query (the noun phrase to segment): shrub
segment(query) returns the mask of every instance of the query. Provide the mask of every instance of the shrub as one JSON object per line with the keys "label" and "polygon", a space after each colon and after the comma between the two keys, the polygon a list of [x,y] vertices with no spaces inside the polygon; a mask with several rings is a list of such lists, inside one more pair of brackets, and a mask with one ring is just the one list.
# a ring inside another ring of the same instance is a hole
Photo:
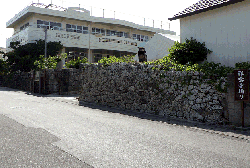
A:
{"label": "shrub", "polygon": [[207,58],[207,54],[213,52],[205,47],[205,42],[201,43],[195,40],[192,36],[190,40],[186,39],[186,42],[182,43],[176,42],[175,43],[169,50],[170,54],[169,53],[169,58],[179,64],[186,65],[188,62],[193,65],[193,64],[198,63],[203,61]]}
{"label": "shrub", "polygon": [[98,63],[101,63],[105,66],[107,66],[113,63],[117,63],[122,62],[131,63],[136,62],[132,59],[136,56],[132,56],[128,55],[129,56],[118,57],[118,58],[114,56],[110,56],[109,58],[105,57],[103,57],[100,61],[99,59]]}
{"label": "shrub", "polygon": [[65,63],[65,66],[68,68],[74,68],[79,69],[80,62],[81,63],[87,63],[88,61],[89,60],[85,57],[82,59],[81,60],[79,56],[78,59],[73,59],[68,62]]}
{"label": "shrub", "polygon": [[0,75],[2,75],[6,73],[7,73],[7,66],[6,61],[4,61],[1,57],[0,60]]}
{"label": "shrub", "polygon": [[56,67],[58,62],[60,62],[63,58],[67,58],[67,54],[65,53],[60,55],[54,56],[50,56],[45,59],[44,55],[40,55],[39,60],[36,60],[34,63],[35,66],[37,66],[37,69],[46,69],[44,68],[52,69],[50,68],[55,69]]}

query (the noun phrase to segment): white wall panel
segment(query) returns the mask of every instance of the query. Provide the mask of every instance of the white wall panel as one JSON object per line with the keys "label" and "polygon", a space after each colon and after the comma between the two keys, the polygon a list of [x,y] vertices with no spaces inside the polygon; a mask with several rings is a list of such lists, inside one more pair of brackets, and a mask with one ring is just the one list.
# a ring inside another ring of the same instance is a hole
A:
{"label": "white wall panel", "polygon": [[191,36],[195,37],[198,41],[206,43],[207,48],[211,49],[214,52],[208,55],[208,61],[212,61],[216,63],[220,63],[227,66],[234,66],[238,62],[243,62],[250,61],[249,40],[250,37],[248,32],[250,27],[249,19],[250,17],[249,9],[250,11],[250,0],[246,0],[246,1],[223,7],[191,16],[186,17],[180,20],[181,32],[180,30],[181,41],[184,42],[186,38],[190,39]]}

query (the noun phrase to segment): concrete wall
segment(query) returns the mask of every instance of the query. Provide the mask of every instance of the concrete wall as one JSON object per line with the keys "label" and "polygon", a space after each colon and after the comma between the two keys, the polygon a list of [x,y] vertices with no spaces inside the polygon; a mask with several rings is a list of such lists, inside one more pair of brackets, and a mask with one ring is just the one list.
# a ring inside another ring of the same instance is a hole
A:
{"label": "concrete wall", "polygon": [[236,62],[245,62],[250,61],[250,48],[249,50],[250,40],[249,28],[250,26],[249,20],[250,14],[249,12],[250,8],[250,0],[245,0],[245,1],[215,9],[190,16],[180,19],[180,32],[181,42],[184,42],[186,38],[194,37],[196,39],[201,42],[205,42],[208,49],[212,50],[214,53],[209,54],[207,60],[227,66],[234,67]]}
{"label": "concrete wall", "polygon": [[[21,40],[24,41],[20,44],[23,44],[37,40],[44,39],[45,35],[43,29],[37,27],[37,20],[43,20],[57,22],[62,23],[63,30],[59,31],[60,30],[48,30],[48,36],[47,41],[61,41],[64,47],[72,47],[85,48],[89,48],[89,34],[85,34],[72,32],[66,32],[66,24],[72,24],[85,26],[89,26],[89,30],[92,31],[92,27],[111,30],[122,31],[130,33],[130,35],[135,34],[148,35],[149,39],[155,34],[152,32],[135,29],[123,26],[107,24],[93,23],[92,22],[91,27],[87,21],[83,21],[71,19],[52,16],[46,16],[38,14],[34,14],[21,21],[15,25],[15,33],[11,38],[7,39],[6,44],[7,52],[11,50],[8,48],[11,41]],[[103,49],[110,50],[125,51],[135,53],[137,53],[138,49],[137,47],[142,41],[133,40],[132,37],[128,38],[112,36],[108,36],[96,35],[90,34],[90,49]],[[20,26],[28,22],[32,25],[24,30],[20,31]],[[108,39],[108,42],[104,42]]]}
{"label": "concrete wall", "polygon": [[180,43],[180,38],[179,36],[175,36],[160,34],[155,34],[151,40],[145,44],[145,48],[147,57],[147,61],[150,61],[163,58],[163,57],[168,55],[169,53],[168,49],[172,47],[173,46],[175,41],[179,41]]}

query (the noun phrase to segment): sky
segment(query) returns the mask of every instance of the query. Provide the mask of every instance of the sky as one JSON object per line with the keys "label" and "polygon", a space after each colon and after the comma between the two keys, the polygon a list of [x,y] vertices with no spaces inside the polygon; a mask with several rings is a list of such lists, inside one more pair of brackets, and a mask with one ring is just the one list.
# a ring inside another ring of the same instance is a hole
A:
{"label": "sky", "polygon": [[[92,5],[92,16],[103,17],[103,8],[104,10],[104,18],[113,18],[115,10],[115,19],[119,19],[129,21],[138,24],[144,25],[144,17],[145,19],[145,25],[153,27],[153,19],[154,21],[154,28],[161,28],[161,20],[162,22],[162,28],[168,30],[169,30],[169,22],[170,24],[170,30],[176,32],[176,36],[180,34],[180,26],[179,19],[174,21],[170,21],[167,19],[172,17],[176,14],[182,11],[186,8],[198,2],[200,0],[176,0],[172,1],[168,0],[152,0],[154,1],[132,0],[121,1],[111,0],[94,0],[86,2],[77,0],[34,0],[33,3],[39,3],[49,4],[51,3],[65,8],[70,7],[79,7],[84,8],[90,11]],[[30,0],[5,0],[0,6],[0,47],[6,47],[6,39],[12,36],[14,29],[10,28],[6,28],[6,23],[18,13],[27,6],[33,2]]]}

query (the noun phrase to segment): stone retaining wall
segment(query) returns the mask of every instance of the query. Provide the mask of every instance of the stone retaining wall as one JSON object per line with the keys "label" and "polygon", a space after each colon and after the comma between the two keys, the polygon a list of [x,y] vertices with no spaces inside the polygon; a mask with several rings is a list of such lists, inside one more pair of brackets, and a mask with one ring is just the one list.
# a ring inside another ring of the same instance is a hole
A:
{"label": "stone retaining wall", "polygon": [[[124,109],[129,109],[168,117],[170,116],[190,120],[213,123],[219,123],[228,122],[238,126],[241,126],[241,105],[239,101],[234,101],[234,75],[229,73],[227,78],[223,78],[222,87],[223,89],[225,80],[229,81],[228,93],[221,93],[216,90],[214,84],[207,84],[203,82],[200,85],[198,81],[200,80],[203,74],[198,72],[188,72],[151,70],[149,66],[140,63],[130,64],[122,63],[113,65],[106,67],[102,67],[101,64],[81,64],[79,69],[64,69],[57,71],[52,69],[46,70],[45,81],[45,89],[42,81],[42,93],[47,94],[55,93],[64,94],[80,94],[79,102],[92,102],[110,106],[118,107]],[[22,72],[11,76],[3,76],[2,86],[33,92],[38,90],[39,82],[38,73],[34,73],[30,72],[26,73]],[[250,126],[250,103],[246,101],[245,114],[245,126]],[[182,85],[182,80],[179,78],[185,78],[186,84],[190,80],[190,85]],[[44,76],[44,71],[41,71],[41,76]],[[192,76],[190,79],[186,76],[188,74]]]}
{"label": "stone retaining wall", "polygon": [[33,72],[16,72],[18,73],[7,76],[2,76],[2,86],[6,87],[15,88],[13,89],[18,89],[26,91],[33,91],[34,84],[33,79]]}
{"label": "stone retaining wall", "polygon": [[[61,94],[78,94],[79,89],[81,80],[81,76],[80,75],[81,73],[79,69],[73,69],[71,68],[69,69],[56,70],[52,69],[47,69],[44,71],[40,71],[40,75],[42,76],[41,89],[41,93],[46,94],[58,93]],[[2,86],[8,87],[16,89],[38,93],[39,92],[37,88],[39,84],[39,71],[35,73],[29,72],[22,72],[7,76],[3,76],[3,82]],[[45,85],[45,90],[44,87],[44,83]],[[45,71],[45,76],[44,74]],[[45,84],[44,82],[45,79]]]}
{"label": "stone retaining wall", "polygon": [[[225,107],[227,107],[226,100],[226,94],[218,92],[212,84],[206,84],[203,82],[200,86],[198,83],[198,79],[204,74],[196,72],[190,72],[168,71],[168,72],[157,70],[151,70],[148,65],[138,63],[132,64],[120,63],[122,64],[116,64],[106,67],[101,67],[101,64],[94,65],[82,64],[81,67],[84,75],[82,87],[80,91],[80,95],[79,102],[94,102],[103,105],[118,107],[125,109],[136,110],[148,113],[158,114],[160,115],[177,117],[190,120],[196,120],[204,122],[217,123],[226,122],[225,115]],[[192,75],[190,82],[191,84],[187,86],[182,86],[180,78],[186,77],[187,74]],[[222,82],[222,89],[224,84]]]}

